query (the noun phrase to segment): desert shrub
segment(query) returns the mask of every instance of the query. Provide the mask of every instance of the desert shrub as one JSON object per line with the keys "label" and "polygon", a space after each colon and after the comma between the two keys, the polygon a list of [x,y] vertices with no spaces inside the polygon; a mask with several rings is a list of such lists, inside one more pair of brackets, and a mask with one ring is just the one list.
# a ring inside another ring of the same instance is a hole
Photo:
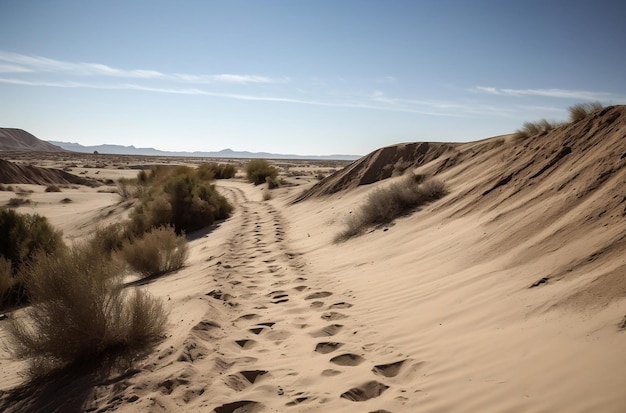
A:
{"label": "desert shrub", "polygon": [[271,166],[267,160],[261,159],[256,159],[249,161],[245,167],[245,170],[248,181],[255,185],[259,185],[266,182],[267,177],[274,179],[278,176],[278,171],[275,167]]}
{"label": "desert shrub", "polygon": [[66,204],[74,202],[71,200],[73,199],[68,198],[64,198],[59,202]]}
{"label": "desert shrub", "polygon": [[134,197],[137,193],[137,188],[136,181],[132,179],[124,178],[120,178],[117,182],[117,191],[122,198],[126,200]]}
{"label": "desert shrub", "polygon": [[53,255],[39,254],[27,268],[25,275],[27,287],[31,295],[32,306],[26,309],[23,317],[11,319],[7,329],[10,351],[19,359],[29,359],[32,373],[37,375],[45,373],[52,369],[75,363],[92,362],[113,351],[117,352],[142,348],[163,333],[167,316],[161,303],[141,290],[123,290],[120,268],[104,254],[97,254],[88,246],[76,245],[64,251]]}
{"label": "desert shrub", "polygon": [[88,245],[96,252],[101,254],[110,255],[113,253],[122,249],[124,242],[128,240],[128,236],[124,226],[119,223],[115,223],[105,226],[98,226],[93,233],[87,240]]}
{"label": "desert shrub", "polygon": [[61,189],[56,185],[50,185],[46,187],[45,192],[61,192]]}
{"label": "desert shrub", "polygon": [[227,218],[232,210],[232,207],[225,198],[218,193],[214,185],[206,182],[202,182],[192,175],[174,175],[165,182],[163,190],[168,197],[171,208],[171,223],[175,228],[177,233],[194,231],[212,224],[217,220]]}
{"label": "desert shrub", "polygon": [[568,108],[569,113],[571,122],[576,122],[597,111],[603,109],[603,105],[599,102],[591,102],[589,103],[580,103],[572,106]]}
{"label": "desert shrub", "polygon": [[199,178],[207,180],[218,179],[229,179],[234,177],[237,171],[237,169],[234,165],[230,164],[220,164],[213,162],[209,163],[200,164],[197,169]]}
{"label": "desert shrub", "polygon": [[17,281],[13,275],[12,270],[11,261],[0,255],[0,304],[5,302],[14,301],[9,299],[10,296],[15,293],[15,288]]}
{"label": "desert shrub", "polygon": [[46,218],[38,215],[20,214],[8,209],[1,209],[0,214],[0,255],[2,261],[0,268],[4,274],[7,261],[10,265],[10,280],[3,274],[3,279],[0,283],[5,287],[4,294],[0,293],[0,309],[26,302],[28,298],[28,291],[25,287],[20,272],[23,267],[29,264],[37,253],[52,254],[65,248],[60,231],[55,230],[48,222]]}
{"label": "desert shrub", "polygon": [[130,215],[130,221],[126,224],[128,233],[134,237],[138,237],[154,228],[172,225],[178,234],[194,231],[212,224],[217,220],[224,219],[230,215],[232,207],[224,197],[220,195],[210,181],[213,176],[213,172],[207,168],[203,171],[185,166],[170,167],[158,166],[153,168],[143,177],[138,177],[137,181],[148,183],[142,186],[140,201]]}
{"label": "desert shrub", "polygon": [[47,254],[51,254],[65,247],[62,240],[61,232],[54,229],[48,222],[46,218],[35,214],[21,214],[9,209],[1,209],[0,215],[0,255],[11,262],[13,273],[17,273],[18,269],[24,264],[30,262],[34,256],[38,251],[42,251]]}
{"label": "desert shrub", "polygon": [[161,227],[153,229],[142,237],[125,243],[122,250],[122,256],[132,269],[145,277],[161,275],[178,269],[183,267],[188,255],[187,239],[182,235],[177,235],[172,227]]}
{"label": "desert shrub", "polygon": [[280,181],[274,177],[267,176],[266,178],[267,188],[270,190],[278,188],[280,185]]}
{"label": "desert shrub", "polygon": [[382,189],[377,189],[369,195],[366,201],[355,214],[352,214],[346,223],[346,227],[334,240],[342,241],[361,233],[370,226],[390,223],[396,218],[420,206],[440,198],[446,194],[445,186],[441,181],[433,180],[424,180],[424,176],[411,174],[401,181]]}
{"label": "desert shrub", "polygon": [[31,202],[29,199],[19,198],[10,198],[8,202],[7,201],[7,206],[12,207],[18,207],[25,204],[29,204]]}

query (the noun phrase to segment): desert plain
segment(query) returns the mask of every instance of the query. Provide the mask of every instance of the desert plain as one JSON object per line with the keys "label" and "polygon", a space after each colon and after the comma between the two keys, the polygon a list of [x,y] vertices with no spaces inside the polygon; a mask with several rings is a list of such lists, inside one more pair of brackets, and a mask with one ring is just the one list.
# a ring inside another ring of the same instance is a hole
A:
{"label": "desert plain", "polygon": [[[352,163],[319,161],[274,161],[285,184],[271,190],[248,183],[240,171],[235,178],[215,181],[218,189],[235,207],[232,217],[189,235],[190,255],[184,268],[138,286],[162,299],[169,313],[166,334],[149,352],[130,365],[103,373],[66,375],[47,382],[31,382],[22,374],[26,362],[14,359],[5,345],[0,351],[0,407],[1,411],[176,412],[624,412],[626,407],[626,107],[616,106],[534,137],[505,135],[463,144],[407,143],[380,149]],[[160,164],[198,165],[204,159],[72,154],[2,153],[2,160],[58,168],[101,183],[97,186],[67,184],[58,192],[45,192],[46,185],[17,184],[29,202],[16,208],[17,212],[41,214],[60,230],[68,243],[80,241],[98,226],[126,219],[129,209],[117,191],[116,180],[135,177],[139,168]],[[446,185],[447,195],[385,225],[371,227],[361,235],[337,243],[336,237],[372,192],[399,181],[408,172],[437,178]],[[0,204],[5,205],[16,194],[0,191]],[[241,171],[247,160],[231,160]],[[5,342],[5,330],[0,328],[0,342]]]}

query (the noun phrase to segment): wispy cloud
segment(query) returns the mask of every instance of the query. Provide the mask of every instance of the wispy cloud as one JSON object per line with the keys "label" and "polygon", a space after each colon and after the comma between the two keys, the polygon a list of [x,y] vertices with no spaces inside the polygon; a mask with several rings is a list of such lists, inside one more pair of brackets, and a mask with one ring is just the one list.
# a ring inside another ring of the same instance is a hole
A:
{"label": "wispy cloud", "polygon": [[297,104],[330,107],[363,109],[409,113],[436,116],[463,117],[463,114],[432,111],[406,106],[392,106],[367,102],[352,101],[348,102],[331,102],[322,100],[306,99],[299,99],[287,97],[217,92],[196,88],[180,88],[149,86],[130,83],[119,84],[103,83],[102,84],[70,81],[55,82],[45,81],[33,81],[4,77],[0,77],[0,83],[37,87],[72,88],[102,89],[117,90],[132,90],[157,93],[184,95],[200,95],[224,98],[245,101],[257,101],[291,103]]}
{"label": "wispy cloud", "polygon": [[616,98],[616,96],[610,93],[579,90],[571,90],[554,88],[544,89],[519,89],[501,88],[481,86],[476,86],[469,91],[480,93],[505,96],[535,96],[566,99],[583,100],[598,100],[603,101]]}
{"label": "wispy cloud", "polygon": [[0,51],[0,73],[54,73],[78,76],[107,77],[152,80],[165,80],[200,84],[219,83],[244,84],[255,83],[267,84],[288,82],[288,78],[274,78],[266,76],[234,74],[203,74],[165,73],[153,70],[137,69],[130,70],[117,68],[105,64],[97,63],[71,62],[52,59],[40,56],[32,56],[9,52]]}

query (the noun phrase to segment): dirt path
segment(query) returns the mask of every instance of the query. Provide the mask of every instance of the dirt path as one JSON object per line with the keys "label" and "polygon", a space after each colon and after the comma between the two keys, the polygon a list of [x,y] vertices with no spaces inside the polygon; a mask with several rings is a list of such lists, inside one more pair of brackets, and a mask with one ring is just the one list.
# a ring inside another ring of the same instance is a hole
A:
{"label": "dirt path", "polygon": [[[414,363],[382,345],[363,342],[363,328],[351,314],[352,300],[347,292],[332,290],[334,283],[309,272],[303,255],[289,244],[288,224],[281,213],[269,203],[250,199],[251,187],[239,182],[225,182],[219,189],[237,206],[234,215],[212,232],[191,243],[194,258],[187,268],[158,280],[147,288],[166,300],[171,311],[168,337],[144,361],[114,377],[98,378],[82,386],[74,381],[57,390],[62,394],[80,394],[75,401],[90,411],[198,411],[223,413],[331,411],[379,411],[402,392],[394,378]],[[68,404],[59,400],[41,401],[33,394],[33,400],[18,404],[24,407],[42,404],[50,411],[62,411]],[[387,363],[377,363],[383,356]]]}

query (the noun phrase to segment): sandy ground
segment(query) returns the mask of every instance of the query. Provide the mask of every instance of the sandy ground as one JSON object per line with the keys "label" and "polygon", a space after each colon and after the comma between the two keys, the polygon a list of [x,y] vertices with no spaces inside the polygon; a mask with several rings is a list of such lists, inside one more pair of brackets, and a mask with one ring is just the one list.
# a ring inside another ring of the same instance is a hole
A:
{"label": "sandy ground", "polygon": [[[143,287],[164,300],[170,313],[167,338],[132,369],[90,384],[86,390],[70,392],[76,411],[249,412],[626,412],[626,333],[618,327],[626,312],[624,297],[605,301],[563,299],[565,292],[589,287],[589,280],[623,264],[621,257],[597,267],[586,267],[587,279],[577,275],[558,283],[529,288],[534,282],[616,236],[623,229],[609,226],[585,231],[554,248],[548,243],[528,256],[534,241],[522,233],[506,231],[507,227],[535,225],[532,213],[501,216],[509,206],[460,214],[453,200],[463,196],[473,182],[456,180],[452,173],[445,177],[452,193],[445,198],[385,228],[379,228],[344,243],[332,243],[344,222],[373,188],[389,184],[385,182],[291,205],[291,201],[304,186],[277,189],[272,200],[262,201],[262,189],[238,180],[219,181],[219,190],[237,206],[233,216],[190,242],[191,252],[187,267]],[[43,214],[71,240],[82,237],[95,225],[121,219],[126,212],[117,195],[84,188],[44,194],[43,187],[33,186],[32,202],[18,210]],[[4,350],[0,356],[0,399],[9,399],[23,380],[19,375],[25,364],[12,360]],[[6,407],[14,411],[52,411],[61,405],[57,399],[34,392]],[[0,192],[0,204],[14,194]],[[70,204],[59,203],[65,196],[75,201]]]}

